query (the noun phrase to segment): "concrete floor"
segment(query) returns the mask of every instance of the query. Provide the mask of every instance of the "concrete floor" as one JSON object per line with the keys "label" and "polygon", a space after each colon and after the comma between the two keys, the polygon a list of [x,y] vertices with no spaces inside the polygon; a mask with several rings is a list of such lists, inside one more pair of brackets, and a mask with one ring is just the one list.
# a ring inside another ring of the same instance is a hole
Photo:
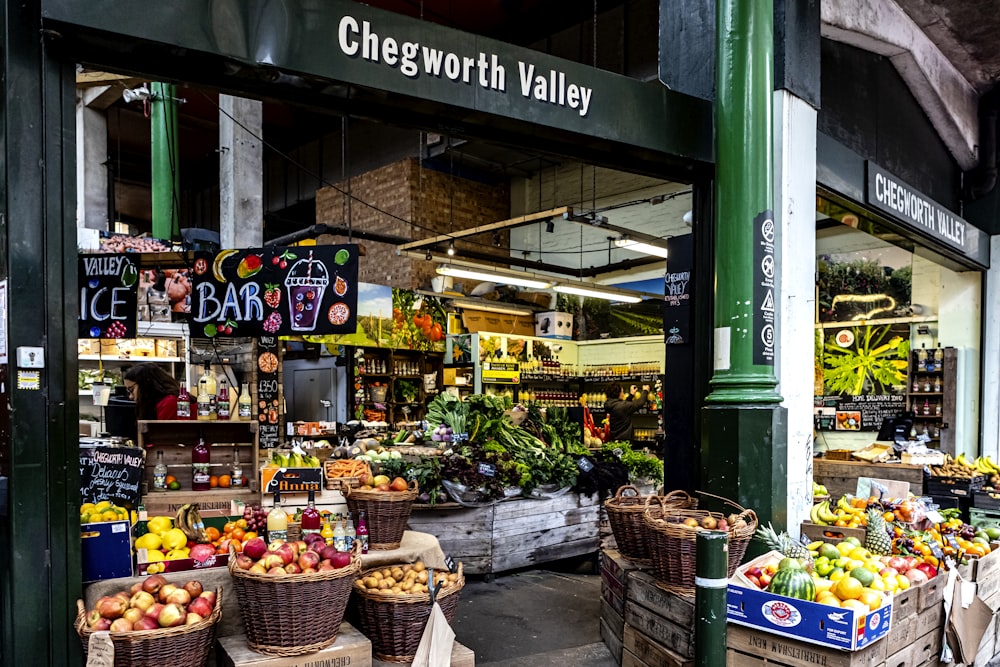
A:
{"label": "concrete floor", "polygon": [[599,636],[601,582],[599,574],[589,574],[593,567],[586,562],[554,563],[554,569],[528,570],[499,575],[490,583],[482,577],[468,576],[453,624],[457,641],[475,651],[477,667],[512,667],[529,664],[535,667],[612,667],[618,666]]}

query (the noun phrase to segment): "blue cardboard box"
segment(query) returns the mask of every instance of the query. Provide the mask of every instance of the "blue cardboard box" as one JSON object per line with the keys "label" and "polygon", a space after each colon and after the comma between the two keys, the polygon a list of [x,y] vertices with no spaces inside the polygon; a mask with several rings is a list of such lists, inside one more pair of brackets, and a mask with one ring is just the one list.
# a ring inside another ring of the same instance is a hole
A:
{"label": "blue cardboard box", "polygon": [[731,580],[727,592],[727,618],[729,622],[747,626],[798,640],[848,651],[860,650],[887,635],[890,629],[892,604],[891,597],[887,595],[886,603],[877,610],[864,613],[860,611],[836,607],[777,595]]}
{"label": "blue cardboard box", "polygon": [[128,520],[81,524],[82,579],[84,583],[114,578],[133,576],[133,571],[130,524]]}

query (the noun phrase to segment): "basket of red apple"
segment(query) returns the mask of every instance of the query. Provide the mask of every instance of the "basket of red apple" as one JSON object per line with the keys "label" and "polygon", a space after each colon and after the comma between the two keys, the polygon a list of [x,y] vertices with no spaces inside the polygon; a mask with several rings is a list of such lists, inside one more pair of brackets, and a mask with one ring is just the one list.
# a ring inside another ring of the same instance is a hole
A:
{"label": "basket of red apple", "polygon": [[364,571],[354,582],[355,605],[358,610],[362,632],[371,640],[373,655],[380,660],[391,662],[412,662],[431,612],[433,603],[437,602],[449,623],[453,622],[461,591],[465,583],[462,565],[458,564],[456,572],[428,569],[421,560],[415,563],[385,566]]}
{"label": "basket of red apple", "polygon": [[304,540],[291,541],[273,540],[269,543],[258,537],[246,542],[240,555],[232,548],[228,565],[237,597],[249,648],[258,652],[276,656],[287,657],[317,652],[334,644],[350,597],[351,585],[361,565],[360,543],[356,541],[352,551],[344,552],[327,545],[322,537],[316,534],[308,534]]}
{"label": "basket of red apple", "polygon": [[214,641],[215,628],[222,615],[222,588],[206,592],[199,581],[190,581],[181,585],[170,583],[162,575],[156,574],[132,585],[131,590],[101,597],[89,611],[82,600],[77,601],[78,613],[75,624],[86,657],[89,650],[90,637],[97,631],[107,631],[114,648],[114,664],[118,667],[149,667],[167,665],[179,667],[200,667],[205,664]]}
{"label": "basket of red apple", "polygon": [[370,550],[391,550],[399,548],[411,511],[413,502],[419,494],[416,481],[408,482],[400,477],[390,480],[387,476],[380,475],[372,478],[374,486],[363,486],[355,488],[345,485],[341,489],[352,516],[359,517],[361,512],[365,513],[367,527],[369,532],[368,545]]}

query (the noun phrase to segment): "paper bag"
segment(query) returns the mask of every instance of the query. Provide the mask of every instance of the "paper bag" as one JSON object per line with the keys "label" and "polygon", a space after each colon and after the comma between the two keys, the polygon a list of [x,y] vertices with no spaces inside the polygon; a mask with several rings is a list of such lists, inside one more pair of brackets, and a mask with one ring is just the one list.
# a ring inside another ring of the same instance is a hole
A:
{"label": "paper bag", "polygon": [[[989,624],[993,618],[993,611],[974,592],[974,585],[957,578],[954,585],[951,608],[947,624],[947,635],[949,643],[955,654],[955,663],[972,664],[975,660],[980,643]],[[971,586],[972,595],[968,594]]]}
{"label": "paper bag", "polygon": [[451,658],[455,634],[444,615],[439,605],[436,601],[433,606],[412,663],[412,667],[438,667],[451,664]]}

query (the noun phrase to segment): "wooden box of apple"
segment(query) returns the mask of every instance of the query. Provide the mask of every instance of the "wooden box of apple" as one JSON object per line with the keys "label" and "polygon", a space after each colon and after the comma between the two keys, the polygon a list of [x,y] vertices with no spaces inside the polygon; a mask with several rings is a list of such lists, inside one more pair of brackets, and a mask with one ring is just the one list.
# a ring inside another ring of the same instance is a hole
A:
{"label": "wooden box of apple", "polygon": [[217,604],[219,591],[205,591],[200,581],[192,580],[179,586],[168,582],[162,575],[154,574],[135,584],[127,591],[122,591],[110,596],[104,596],[97,600],[93,608],[87,611],[85,621],[87,628],[93,631],[129,632],[162,629],[198,623],[211,616]]}

